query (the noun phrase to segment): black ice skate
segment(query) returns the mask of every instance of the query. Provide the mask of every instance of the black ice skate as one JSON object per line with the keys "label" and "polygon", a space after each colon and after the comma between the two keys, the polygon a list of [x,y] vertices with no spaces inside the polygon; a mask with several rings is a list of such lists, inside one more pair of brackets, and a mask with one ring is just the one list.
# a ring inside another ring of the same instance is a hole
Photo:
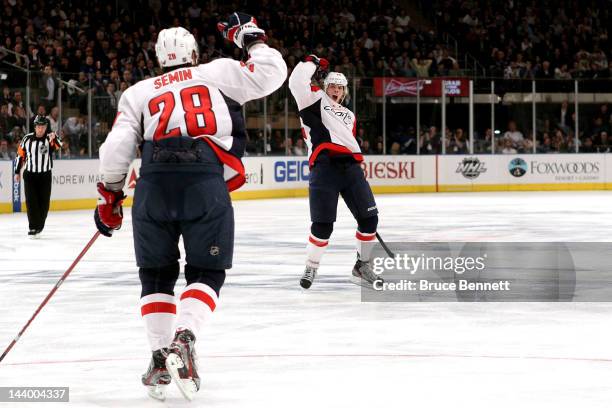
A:
{"label": "black ice skate", "polygon": [[185,398],[191,401],[200,387],[200,379],[197,373],[195,350],[194,348],[195,338],[194,334],[189,329],[179,329],[176,333],[173,341],[168,350],[168,355],[165,362],[167,370],[174,381]]}
{"label": "black ice skate", "polygon": [[153,352],[150,364],[146,373],[142,375],[142,383],[147,389],[149,396],[161,401],[165,400],[166,394],[166,386],[171,383],[171,378],[166,368],[165,362],[168,350],[169,349],[161,349]]}
{"label": "black ice skate", "polygon": [[312,284],[315,278],[317,273],[317,269],[313,267],[309,266],[306,266],[303,274],[300,280],[300,286],[305,289],[309,289]]}
{"label": "black ice skate", "polygon": [[374,272],[371,267],[370,262],[365,262],[358,259],[352,271],[353,282],[357,284],[371,288],[373,283],[377,281],[383,282],[383,279],[376,274]]}

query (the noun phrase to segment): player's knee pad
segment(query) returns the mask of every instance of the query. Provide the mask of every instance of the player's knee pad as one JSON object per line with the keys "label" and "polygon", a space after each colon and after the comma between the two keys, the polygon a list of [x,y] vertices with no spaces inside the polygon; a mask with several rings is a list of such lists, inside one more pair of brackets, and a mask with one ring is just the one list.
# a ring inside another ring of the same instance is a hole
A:
{"label": "player's knee pad", "polygon": [[329,239],[333,231],[333,223],[327,223],[313,222],[311,226],[311,232],[314,237],[325,240]]}
{"label": "player's knee pad", "polygon": [[358,230],[362,233],[375,233],[377,228],[378,221],[378,217],[379,216],[375,215],[374,216],[366,218],[362,218],[357,220],[358,224]]}
{"label": "player's knee pad", "polygon": [[223,285],[225,280],[226,274],[225,270],[221,269],[210,269],[200,268],[187,264],[185,267],[185,276],[187,285],[194,283],[201,283],[205,284],[214,290],[218,297],[221,288]]}
{"label": "player's knee pad", "polygon": [[142,287],[141,296],[142,297],[155,293],[162,293],[170,295],[174,295],[174,287],[180,271],[179,263],[178,262],[159,268],[139,268],[139,275]]}

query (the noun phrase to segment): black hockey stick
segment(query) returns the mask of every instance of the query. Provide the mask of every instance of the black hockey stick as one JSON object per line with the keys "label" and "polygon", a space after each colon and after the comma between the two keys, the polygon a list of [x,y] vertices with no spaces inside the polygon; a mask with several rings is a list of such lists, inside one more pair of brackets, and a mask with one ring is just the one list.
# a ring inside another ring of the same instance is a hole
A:
{"label": "black hockey stick", "polygon": [[385,251],[391,258],[395,258],[395,256],[394,254],[389,248],[386,244],[381,237],[377,231],[376,233],[376,237]]}
{"label": "black hockey stick", "polygon": [[38,307],[32,316],[2,354],[0,357],[0,362],[2,361],[19,339],[42,309],[47,303],[63,282],[68,276],[77,264],[93,244],[100,234],[101,232],[97,231],[71,265],[65,272],[45,298],[41,304]]}

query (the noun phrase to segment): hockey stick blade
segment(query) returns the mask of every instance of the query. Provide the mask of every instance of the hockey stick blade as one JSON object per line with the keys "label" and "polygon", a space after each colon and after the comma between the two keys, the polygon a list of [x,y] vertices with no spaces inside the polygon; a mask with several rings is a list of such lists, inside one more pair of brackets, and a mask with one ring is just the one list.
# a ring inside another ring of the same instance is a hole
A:
{"label": "hockey stick blade", "polygon": [[101,232],[97,231],[71,265],[65,272],[45,298],[25,325],[7,347],[0,357],[0,362],[4,361],[3,360],[39,313],[46,304],[68,276],[74,268],[100,235]]}

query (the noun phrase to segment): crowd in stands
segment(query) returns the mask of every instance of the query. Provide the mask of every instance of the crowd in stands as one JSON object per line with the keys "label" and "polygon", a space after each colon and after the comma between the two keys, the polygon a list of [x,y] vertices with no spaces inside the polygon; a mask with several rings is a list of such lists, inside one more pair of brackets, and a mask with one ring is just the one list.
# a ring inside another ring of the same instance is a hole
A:
{"label": "crowd in stands", "polygon": [[[580,136],[576,142],[575,127],[575,113],[566,100],[554,111],[538,117],[536,123],[537,131],[534,140],[530,122],[521,128],[518,121],[511,119],[505,126],[499,126],[504,130],[487,128],[474,132],[474,154],[489,154],[493,152],[497,154],[546,153],[612,153],[612,112],[608,104],[601,104],[596,112],[588,115],[588,120],[581,121]],[[417,137],[415,128],[399,125],[389,133],[387,154],[442,154],[443,139],[437,126],[423,126]],[[446,126],[444,142],[446,154],[470,154],[468,130],[461,128],[452,129]],[[375,150],[365,150],[369,153],[377,154],[382,152],[382,137],[378,136],[377,140],[379,148]]]}
{"label": "crowd in stands", "polygon": [[611,9],[609,0],[513,0],[503,1],[477,0],[439,0],[432,3],[438,32],[449,34],[459,42],[463,50],[476,57],[488,70],[488,75],[494,77],[536,79],[612,78],[612,43],[609,37]]}
{"label": "crowd in stands", "polygon": [[[221,57],[241,58],[241,51],[221,37],[216,28],[218,22],[237,9],[254,14],[268,35],[270,44],[282,53],[290,70],[310,52],[328,58],[333,69],[345,73],[348,77],[461,75],[459,63],[443,40],[448,33],[457,39],[462,50],[476,56],[489,70],[490,75],[512,78],[590,78],[610,77],[608,26],[609,9],[605,0],[590,0],[585,4],[576,0],[544,0],[540,2],[513,0],[501,3],[482,0],[440,0],[423,4],[434,5],[436,30],[415,24],[399,2],[374,0],[325,2],[318,0],[303,2],[271,0],[226,3],[218,2],[147,0],[112,2],[93,0],[86,3],[68,0],[2,0],[0,19],[1,46],[15,53],[0,51],[0,70],[28,67],[36,74],[32,76],[32,107],[24,106],[24,87],[16,86],[10,77],[4,84],[0,76],[0,140],[6,141],[7,155],[0,144],[0,157],[10,156],[36,112],[49,117],[53,127],[58,128],[58,92],[63,83],[61,130],[67,143],[61,157],[76,157],[89,154],[89,118],[93,121],[93,153],[112,124],[120,94],[137,81],[160,74],[154,51],[158,30],[179,24],[189,29],[199,42],[201,63]],[[250,129],[247,151],[252,154],[302,154],[306,152],[298,131],[292,129],[289,139],[278,129],[269,129],[265,138],[259,129]],[[371,127],[360,130],[363,150],[368,153],[396,152],[407,153],[416,151],[416,129],[405,126],[391,133],[385,150],[381,135],[374,135]],[[572,128],[539,127],[537,137],[542,150],[549,145],[556,151],[572,148]],[[420,129],[420,152],[436,152],[440,146],[438,129]],[[447,152],[463,153],[468,132],[463,129],[447,130]],[[581,149],[590,142],[596,151],[603,136],[584,132]],[[530,142],[513,142],[512,146],[496,145],[496,152],[505,149],[528,150]],[[93,119],[86,117],[89,92],[94,98]],[[485,141],[489,132],[483,131],[479,140]]]}

